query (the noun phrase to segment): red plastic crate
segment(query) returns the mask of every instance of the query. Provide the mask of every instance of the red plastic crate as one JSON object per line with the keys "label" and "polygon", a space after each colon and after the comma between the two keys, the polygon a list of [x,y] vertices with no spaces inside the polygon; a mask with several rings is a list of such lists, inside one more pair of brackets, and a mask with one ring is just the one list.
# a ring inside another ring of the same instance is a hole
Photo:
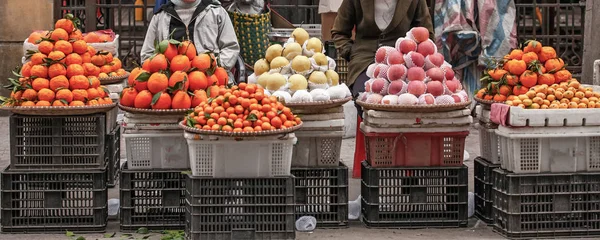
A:
{"label": "red plastic crate", "polygon": [[372,167],[393,167],[400,166],[415,167],[438,166],[462,166],[465,146],[465,140],[469,133],[468,131],[461,131],[459,132],[447,132],[425,133],[421,132],[417,133],[412,132],[408,133],[382,133],[364,132],[367,157],[367,160]]}

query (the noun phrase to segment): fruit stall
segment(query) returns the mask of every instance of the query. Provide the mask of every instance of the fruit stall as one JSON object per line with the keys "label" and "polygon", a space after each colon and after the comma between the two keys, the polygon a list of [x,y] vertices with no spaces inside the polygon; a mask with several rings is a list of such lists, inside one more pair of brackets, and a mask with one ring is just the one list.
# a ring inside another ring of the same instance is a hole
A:
{"label": "fruit stall", "polygon": [[[481,155],[474,161],[474,215],[505,238],[600,236],[597,220],[600,172],[600,87],[584,85],[575,80],[553,48],[532,40],[500,59],[491,60],[481,79],[483,88],[472,94],[467,93],[425,28],[416,26],[392,46],[380,46],[366,72],[365,90],[354,99],[349,88],[340,78],[339,63],[325,43],[305,28],[277,29],[281,41],[271,43],[252,65],[254,70],[245,83],[232,78],[215,53],[198,51],[192,42],[172,39],[157,42],[154,55],[129,71],[124,70],[116,52],[119,35],[109,30],[84,33],[77,29],[78,20],[68,15],[48,31],[35,31],[24,41],[22,67],[15,70],[8,86],[12,95],[3,98],[1,110],[10,112],[10,166],[2,171],[1,205],[2,233],[105,232],[109,221],[108,189],[119,185],[119,227],[123,232],[183,230],[187,239],[295,239],[297,230],[306,231],[350,227],[349,170],[360,175],[359,219],[367,228],[463,228],[469,225],[469,170],[465,148],[473,125],[479,130]],[[353,101],[363,109],[362,122],[358,122],[359,135],[366,158],[347,167],[341,159],[346,122],[343,105]],[[475,122],[470,108],[475,103]],[[126,158],[121,164],[121,150]]]}

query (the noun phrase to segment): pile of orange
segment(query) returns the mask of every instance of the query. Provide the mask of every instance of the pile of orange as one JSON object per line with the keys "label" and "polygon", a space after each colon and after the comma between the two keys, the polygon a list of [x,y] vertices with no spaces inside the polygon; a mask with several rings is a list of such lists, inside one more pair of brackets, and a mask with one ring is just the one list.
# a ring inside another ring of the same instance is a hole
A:
{"label": "pile of orange", "polygon": [[[117,58],[113,58],[111,54],[98,53],[84,41],[80,31],[76,29],[71,16],[57,21],[54,30],[46,32],[33,32],[27,41],[37,43],[38,51],[27,55],[30,61],[23,65],[19,71],[13,73],[19,78],[10,80],[11,84],[8,88],[12,90],[10,98],[6,100],[7,104],[18,106],[79,106],[108,104],[112,103],[108,90],[100,85],[99,77],[103,77],[102,73],[123,73],[120,62]],[[93,58],[99,59],[100,55],[104,65],[100,68],[92,63]]]}
{"label": "pile of orange", "polygon": [[223,68],[217,66],[217,60],[212,54],[208,53],[197,55],[195,46],[189,41],[180,42],[172,40],[162,41],[155,55],[143,62],[142,67],[134,68],[128,78],[128,87],[123,90],[120,97],[120,104],[124,106],[145,109],[189,109],[198,106],[209,88],[215,86],[225,86],[229,80],[227,71]]}
{"label": "pile of orange", "polygon": [[500,61],[496,64],[496,68],[492,69],[487,69],[481,79],[483,85],[485,86],[476,93],[476,97],[481,99],[502,102],[506,101],[511,95],[517,96],[528,93],[532,87],[544,84],[548,86],[555,84],[566,83],[574,81],[570,72],[566,70],[564,61],[558,57],[554,48],[547,46],[543,46],[539,41],[531,40],[525,43],[523,49],[514,49]]}
{"label": "pile of orange", "polygon": [[512,95],[507,98],[506,104],[508,105],[532,109],[556,109],[579,108],[600,108],[600,92],[596,92],[590,87],[584,87],[576,80],[571,80],[567,82],[555,83],[551,85],[543,84],[534,87],[525,93],[518,95]]}
{"label": "pile of orange", "polygon": [[198,129],[231,132],[252,132],[284,129],[296,126],[301,123],[300,118],[293,114],[290,109],[286,107],[275,97],[265,96],[263,87],[253,84],[240,83],[239,86],[234,86],[230,88],[223,86],[213,87],[209,88],[208,96],[203,92],[199,99],[199,103],[192,112],[187,115],[183,123],[190,127]]}

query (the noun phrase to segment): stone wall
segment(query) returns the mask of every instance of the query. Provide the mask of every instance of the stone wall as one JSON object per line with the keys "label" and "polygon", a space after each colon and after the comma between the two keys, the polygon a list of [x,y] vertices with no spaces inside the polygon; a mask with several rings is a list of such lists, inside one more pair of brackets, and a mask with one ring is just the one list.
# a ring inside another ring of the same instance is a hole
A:
{"label": "stone wall", "polygon": [[[33,30],[47,30],[53,28],[53,6],[54,0],[2,0],[0,3],[0,57],[0,85],[7,85],[7,78],[11,77],[11,70],[20,65],[23,53],[22,48],[23,42]],[[1,88],[0,95],[5,96],[9,94],[8,90]]]}

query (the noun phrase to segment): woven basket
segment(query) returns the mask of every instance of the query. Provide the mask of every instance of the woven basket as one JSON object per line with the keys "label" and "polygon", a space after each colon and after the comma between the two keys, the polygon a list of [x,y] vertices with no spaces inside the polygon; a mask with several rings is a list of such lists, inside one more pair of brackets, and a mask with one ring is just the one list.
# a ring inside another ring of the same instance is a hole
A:
{"label": "woven basket", "polygon": [[205,135],[212,135],[232,137],[244,137],[265,136],[276,135],[290,133],[294,132],[302,127],[303,123],[297,125],[290,128],[276,130],[272,130],[256,132],[233,132],[210,130],[204,130],[191,127],[184,125],[182,120],[179,124],[179,127],[188,132],[200,134]]}
{"label": "woven basket", "polygon": [[27,115],[50,116],[57,116],[80,115],[85,115],[97,113],[101,113],[108,112],[116,106],[116,102],[111,104],[107,104],[88,106],[50,106],[38,107],[34,106],[28,107],[22,107],[18,106],[12,107],[1,107],[0,110],[5,110],[10,111],[16,114]]}
{"label": "woven basket", "polygon": [[325,109],[332,108],[344,105],[346,103],[351,100],[352,100],[352,97],[347,97],[349,98],[340,99],[325,101],[307,102],[297,103],[285,103],[284,105],[292,109],[310,109],[314,110],[319,109]]}
{"label": "woven basket", "polygon": [[442,112],[446,112],[456,110],[464,109],[471,104],[470,100],[466,102],[453,104],[441,105],[413,105],[409,106],[405,105],[395,105],[375,104],[371,104],[358,100],[355,102],[363,108],[363,109],[374,110],[390,112],[412,112],[423,113]]}
{"label": "woven basket", "polygon": [[122,76],[118,76],[103,78],[99,78],[100,83],[103,85],[107,85],[121,83],[126,79],[129,77],[130,73],[129,72]]}
{"label": "woven basket", "polygon": [[262,14],[247,14],[236,12],[228,12],[236,33],[240,47],[240,54],[245,63],[252,65],[258,60],[264,57],[265,52],[269,45],[269,40],[267,35],[271,30],[271,12],[267,12]]}

